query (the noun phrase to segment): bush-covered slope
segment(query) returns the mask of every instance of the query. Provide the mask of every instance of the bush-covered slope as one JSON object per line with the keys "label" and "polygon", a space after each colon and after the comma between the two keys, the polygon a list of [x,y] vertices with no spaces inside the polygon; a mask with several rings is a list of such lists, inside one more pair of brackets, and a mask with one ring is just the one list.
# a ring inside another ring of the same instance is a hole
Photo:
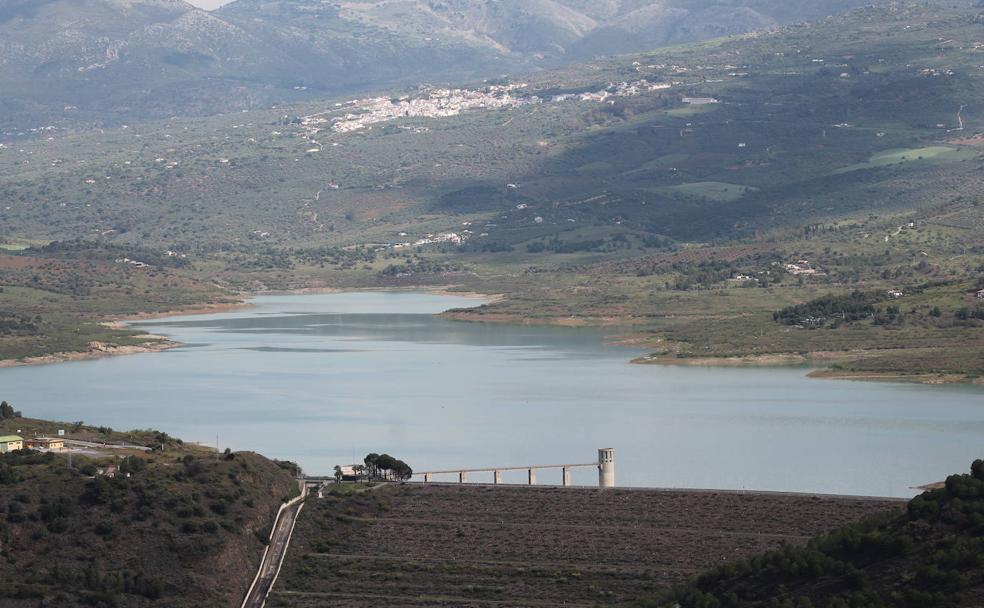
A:
{"label": "bush-covered slope", "polygon": [[239,606],[259,562],[265,539],[280,503],[295,487],[290,472],[254,453],[216,454],[154,432],[115,433],[111,430],[17,418],[0,421],[0,436],[20,429],[24,437],[65,427],[71,437],[164,446],[164,451],[111,450],[112,454],[87,456],[23,451],[0,455],[0,605],[5,607],[142,606]]}
{"label": "bush-covered slope", "polygon": [[984,601],[984,461],[974,461],[970,474],[951,475],[942,487],[914,497],[904,515],[887,514],[860,522],[815,539],[803,547],[788,547],[710,570],[689,585],[643,606],[694,608],[747,608],[758,607],[821,608],[901,608],[981,606]]}

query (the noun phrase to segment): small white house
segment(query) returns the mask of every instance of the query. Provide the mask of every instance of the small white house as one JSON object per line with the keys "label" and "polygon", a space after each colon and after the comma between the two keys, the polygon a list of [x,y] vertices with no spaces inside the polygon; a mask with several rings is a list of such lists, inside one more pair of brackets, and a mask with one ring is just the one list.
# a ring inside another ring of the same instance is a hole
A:
{"label": "small white house", "polygon": [[984,300],[984,289],[982,289],[978,291],[977,290],[976,295],[977,299],[979,299]]}

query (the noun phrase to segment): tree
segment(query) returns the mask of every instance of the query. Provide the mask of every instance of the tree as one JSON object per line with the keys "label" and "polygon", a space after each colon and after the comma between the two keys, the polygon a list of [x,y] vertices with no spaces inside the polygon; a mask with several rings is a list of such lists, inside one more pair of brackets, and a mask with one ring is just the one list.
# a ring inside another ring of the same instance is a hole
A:
{"label": "tree", "polygon": [[376,461],[376,476],[385,479],[389,479],[389,474],[394,468],[398,460],[387,454],[381,454]]}
{"label": "tree", "polygon": [[378,474],[378,468],[377,463],[380,456],[375,453],[370,453],[364,458],[364,462],[367,475],[370,479],[375,478]]}
{"label": "tree", "polygon": [[335,465],[334,470],[334,478],[336,483],[340,483],[342,481],[343,475],[341,467],[339,465]]}
{"label": "tree", "polygon": [[393,457],[388,454],[382,454],[370,453],[364,460],[366,466],[367,476],[370,481],[379,479],[386,480],[398,480],[402,481],[408,479],[412,476],[412,468],[404,462]]}
{"label": "tree", "polygon": [[18,418],[22,416],[21,412],[17,411],[6,401],[2,401],[0,404],[0,419],[9,419]]}
{"label": "tree", "polygon": [[412,468],[403,461],[401,460],[397,460],[393,469],[393,474],[394,478],[401,481],[405,481],[411,478],[413,473]]}

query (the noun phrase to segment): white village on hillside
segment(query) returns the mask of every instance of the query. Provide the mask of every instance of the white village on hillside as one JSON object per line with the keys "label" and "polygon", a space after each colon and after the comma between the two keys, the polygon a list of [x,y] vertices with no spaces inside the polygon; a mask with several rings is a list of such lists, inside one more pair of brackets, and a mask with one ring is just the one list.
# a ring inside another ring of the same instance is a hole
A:
{"label": "white village on hillside", "polygon": [[[610,102],[619,97],[631,97],[671,88],[672,83],[640,81],[612,83],[607,87],[598,91],[577,93],[558,94],[546,99],[533,95],[524,96],[516,93],[528,87],[526,83],[490,86],[480,90],[457,88],[433,88],[416,97],[404,96],[399,98],[381,97],[354,100],[344,103],[337,103],[334,109],[301,117],[300,122],[306,129],[306,135],[310,137],[328,129],[337,133],[347,133],[370,128],[374,125],[402,118],[434,118],[455,116],[470,110],[505,108],[568,101]],[[342,116],[330,116],[342,110],[348,111]]]}

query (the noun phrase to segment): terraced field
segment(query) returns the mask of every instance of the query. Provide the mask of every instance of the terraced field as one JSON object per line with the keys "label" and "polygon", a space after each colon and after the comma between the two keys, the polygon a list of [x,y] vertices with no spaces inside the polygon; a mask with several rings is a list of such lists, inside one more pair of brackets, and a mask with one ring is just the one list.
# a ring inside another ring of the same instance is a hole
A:
{"label": "terraced field", "polygon": [[813,535],[885,510],[900,510],[905,503],[891,500],[792,495],[658,490],[617,490],[431,485],[403,485],[352,495],[330,495],[310,501],[299,520],[283,571],[268,605],[300,608],[335,606],[593,606],[623,603],[679,583],[703,569],[782,545],[803,543]]}

